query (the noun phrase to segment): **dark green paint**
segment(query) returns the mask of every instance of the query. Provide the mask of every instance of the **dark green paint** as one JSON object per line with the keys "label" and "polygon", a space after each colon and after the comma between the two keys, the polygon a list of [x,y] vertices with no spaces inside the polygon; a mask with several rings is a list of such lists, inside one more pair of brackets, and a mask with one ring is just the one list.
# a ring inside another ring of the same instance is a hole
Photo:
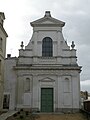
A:
{"label": "dark green paint", "polygon": [[41,88],[41,112],[53,112],[53,88]]}

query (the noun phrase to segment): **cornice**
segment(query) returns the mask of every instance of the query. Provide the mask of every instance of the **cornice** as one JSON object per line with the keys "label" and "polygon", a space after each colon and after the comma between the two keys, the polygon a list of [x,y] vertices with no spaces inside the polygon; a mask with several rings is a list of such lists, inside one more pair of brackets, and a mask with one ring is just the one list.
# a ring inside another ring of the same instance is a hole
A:
{"label": "cornice", "polygon": [[83,67],[79,66],[31,66],[33,65],[29,66],[25,66],[21,65],[23,66],[19,65],[21,66],[14,66],[14,70],[50,70],[48,71],[55,70],[65,70],[63,71],[68,70],[76,70],[81,71],[81,68]]}

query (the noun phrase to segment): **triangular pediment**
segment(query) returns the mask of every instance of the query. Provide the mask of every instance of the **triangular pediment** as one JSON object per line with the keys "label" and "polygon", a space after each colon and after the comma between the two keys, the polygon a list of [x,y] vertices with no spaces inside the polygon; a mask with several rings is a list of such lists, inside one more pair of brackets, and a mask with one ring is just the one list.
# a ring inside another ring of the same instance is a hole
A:
{"label": "triangular pediment", "polygon": [[41,24],[53,24],[55,23],[49,20],[45,20],[47,21],[42,21]]}
{"label": "triangular pediment", "polygon": [[42,26],[42,27],[45,26],[54,26],[63,27],[65,24],[66,23],[52,17],[50,16],[52,15],[47,16],[46,14],[44,17],[35,21],[30,23],[32,27],[39,26],[37,27]]}
{"label": "triangular pediment", "polygon": [[44,78],[38,81],[43,82],[55,82],[55,80],[48,77]]}

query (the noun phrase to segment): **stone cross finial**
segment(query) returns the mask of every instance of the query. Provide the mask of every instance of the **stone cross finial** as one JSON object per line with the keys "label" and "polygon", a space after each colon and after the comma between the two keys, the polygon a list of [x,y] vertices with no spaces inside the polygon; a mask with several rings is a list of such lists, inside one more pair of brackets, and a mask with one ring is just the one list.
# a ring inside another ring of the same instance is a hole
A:
{"label": "stone cross finial", "polygon": [[75,45],[73,40],[72,42],[72,46],[71,44],[72,49],[74,49]]}
{"label": "stone cross finial", "polygon": [[50,11],[45,11],[45,17],[51,17]]}
{"label": "stone cross finial", "polygon": [[21,49],[23,49],[24,45],[23,46],[23,42],[22,40],[20,47],[21,45]]}

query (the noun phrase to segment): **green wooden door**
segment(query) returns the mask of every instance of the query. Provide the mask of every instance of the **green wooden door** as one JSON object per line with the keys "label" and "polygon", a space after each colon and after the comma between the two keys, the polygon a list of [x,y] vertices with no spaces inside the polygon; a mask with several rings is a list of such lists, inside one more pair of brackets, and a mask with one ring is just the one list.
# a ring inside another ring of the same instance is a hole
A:
{"label": "green wooden door", "polygon": [[53,112],[53,88],[41,88],[41,112]]}

